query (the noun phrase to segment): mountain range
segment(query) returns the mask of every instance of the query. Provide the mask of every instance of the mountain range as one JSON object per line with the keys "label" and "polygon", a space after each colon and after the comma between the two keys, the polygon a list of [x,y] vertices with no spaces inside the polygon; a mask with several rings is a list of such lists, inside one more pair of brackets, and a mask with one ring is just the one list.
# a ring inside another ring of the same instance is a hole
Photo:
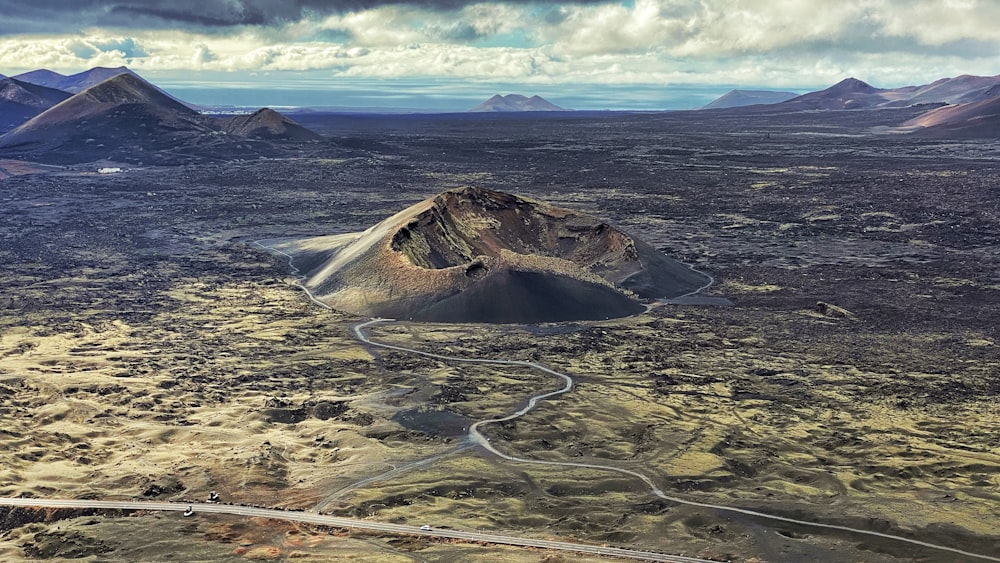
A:
{"label": "mountain range", "polygon": [[46,69],[41,69],[20,74],[12,77],[21,81],[73,93],[77,93],[96,85],[110,78],[123,74],[131,74],[137,76],[134,72],[126,67],[109,68],[105,67],[97,67],[68,76]]}
{"label": "mountain range", "polygon": [[712,109],[731,108],[765,104],[775,106],[785,110],[835,110],[880,107],[899,107],[923,104],[959,104],[975,102],[1000,95],[997,89],[1000,84],[1000,75],[989,77],[963,75],[953,78],[943,78],[929,84],[888,89],[877,88],[857,78],[847,78],[825,89],[800,95],[787,92],[744,90],[732,90],[701,109]]}
{"label": "mountain range", "polygon": [[[67,76],[43,69],[0,80],[0,156],[56,163],[90,162],[105,159],[133,162],[180,163],[207,158],[238,158],[282,154],[288,144],[323,141],[323,137],[282,114],[266,108],[241,116],[212,116],[201,113],[193,106],[178,100],[125,67],[99,68]],[[734,90],[709,105],[713,111],[739,112],[748,114],[832,111],[926,106],[925,113],[898,125],[898,131],[933,137],[1000,137],[1000,75],[989,77],[964,75],[952,78],[944,78],[925,85],[883,89],[851,77],[825,89],[777,101],[794,94],[787,92]],[[496,95],[470,110],[476,112],[513,112],[566,111],[539,96]]]}
{"label": "mountain range", "polygon": [[[962,75],[954,78],[944,78],[925,85],[886,89],[878,88],[856,78],[847,78],[825,89],[808,93],[775,103],[735,106],[725,110],[750,113],[769,112],[789,113],[807,111],[827,111],[905,107],[927,105],[927,112],[900,125],[899,131],[916,133],[922,136],[969,138],[989,137],[994,138],[1000,136],[1000,117],[997,113],[1000,102],[1000,75],[987,77]],[[723,102],[729,93],[712,103]]]}
{"label": "mountain range", "polygon": [[204,115],[166,93],[128,69],[97,69],[67,77],[48,71],[38,71],[18,76],[42,82],[53,83],[73,89],[82,88],[76,94],[11,78],[0,81],[0,123],[10,130],[0,137],[0,152],[6,155],[52,163],[88,162],[105,159],[127,162],[144,162],[174,164],[206,158],[261,156],[282,153],[284,143],[319,142],[324,138],[270,109],[262,109],[250,115],[222,118]]}

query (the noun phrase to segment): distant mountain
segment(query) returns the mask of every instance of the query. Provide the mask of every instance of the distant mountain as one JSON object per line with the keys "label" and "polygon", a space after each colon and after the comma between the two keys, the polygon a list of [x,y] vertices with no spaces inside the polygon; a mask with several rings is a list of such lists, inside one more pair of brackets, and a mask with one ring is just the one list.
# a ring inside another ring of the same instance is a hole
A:
{"label": "distant mountain", "polygon": [[15,77],[19,80],[39,85],[62,90],[72,93],[77,93],[121,74],[129,74],[137,76],[134,72],[123,66],[114,68],[96,67],[82,72],[67,76],[47,69],[42,69],[21,74]]}
{"label": "distant mountain", "polygon": [[68,98],[70,94],[62,91],[20,81],[13,78],[5,78],[0,81],[0,133],[5,132],[19,125]]}
{"label": "distant mountain", "polygon": [[181,145],[185,139],[216,131],[218,127],[207,118],[168,96],[151,84],[132,73],[121,73],[73,96],[41,113],[0,138],[0,148],[51,162],[82,162],[115,156],[120,159],[142,160],[142,152]]}
{"label": "distant mountain", "polygon": [[223,130],[232,135],[249,138],[272,140],[314,141],[323,141],[324,137],[306,128],[289,118],[269,108],[263,108],[252,114],[233,117],[223,123]]}
{"label": "distant mountain", "polygon": [[69,92],[77,93],[102,83],[117,76],[124,75],[130,75],[137,78],[139,76],[125,66],[115,68],[97,67],[66,77],[60,88]]}
{"label": "distant mountain", "polygon": [[[95,67],[85,71],[68,76],[46,69],[31,71],[14,77],[21,81],[57,89],[72,93],[78,93],[116,76],[127,74],[140,78],[138,74],[124,66],[111,68],[105,67]],[[193,106],[173,96],[154,85],[157,90],[176,101],[194,109]]]}
{"label": "distant mountain", "polygon": [[773,104],[782,102],[798,96],[796,93],[783,91],[749,90],[732,90],[700,109],[721,109],[763,104]]}
{"label": "distant mountain", "polygon": [[921,127],[916,133],[919,136],[945,138],[1000,138],[1000,86],[996,86],[988,90],[994,97],[978,101],[946,106],[934,109],[916,118],[904,123],[904,127]]}
{"label": "distant mountain", "polygon": [[[65,98],[0,137],[0,152],[6,156],[50,163],[76,163],[103,160],[165,164],[183,164],[206,159],[221,160],[283,155],[302,149],[298,142],[324,140],[321,136],[273,110],[263,109],[249,115],[224,119],[203,115],[131,72],[112,72],[112,77],[73,95],[33,85],[25,87]],[[78,77],[81,84],[102,73],[98,72]],[[22,98],[25,94],[18,92],[15,97]]]}
{"label": "distant mountain", "polygon": [[869,108],[885,104],[888,100],[880,94],[884,91],[855,78],[847,78],[826,89],[801,95],[780,103],[778,107],[787,110],[799,111],[806,110],[833,110]]}
{"label": "distant mountain", "polygon": [[973,102],[987,99],[991,97],[990,90],[1000,85],[1000,76],[985,77],[965,75],[952,78],[944,78],[927,85],[912,87],[911,92],[906,88],[887,91],[886,96],[892,98],[901,98],[909,105],[924,103],[943,103],[952,104]]}
{"label": "distant mountain", "polygon": [[[830,87],[775,103],[768,110],[789,111],[842,110],[890,107],[905,107],[923,104],[954,104],[974,102],[989,99],[994,88],[1000,87],[1000,75],[989,77],[963,75],[952,78],[944,78],[926,85],[908,86],[890,89],[877,88],[856,78],[847,78]],[[747,111],[757,111],[743,102],[746,98],[742,95],[748,91],[734,90],[708,105],[705,109],[727,107],[747,107]],[[754,101],[753,104],[768,103]]]}
{"label": "distant mountain", "polygon": [[520,112],[543,111],[568,111],[555,105],[536,95],[529,98],[522,95],[515,94],[511,94],[504,96],[498,94],[483,102],[468,111],[475,112]]}
{"label": "distant mountain", "polygon": [[61,83],[67,79],[65,75],[46,69],[39,69],[14,76],[15,79],[25,82],[37,85],[51,88],[60,89]]}

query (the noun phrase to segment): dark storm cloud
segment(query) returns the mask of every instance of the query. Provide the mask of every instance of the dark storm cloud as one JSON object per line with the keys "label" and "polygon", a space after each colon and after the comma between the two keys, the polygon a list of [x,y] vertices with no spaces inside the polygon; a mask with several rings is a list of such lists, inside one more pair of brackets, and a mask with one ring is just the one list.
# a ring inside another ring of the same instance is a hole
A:
{"label": "dark storm cloud", "polygon": [[[444,11],[460,8],[478,0],[183,0],[21,0],[0,0],[0,34],[8,34],[76,31],[86,27],[101,26],[124,28],[187,28],[208,29],[241,26],[265,26],[297,21],[305,17],[351,12],[382,6],[408,6]],[[606,0],[572,0],[569,4],[595,4]],[[529,0],[514,0],[509,3],[548,3]]]}

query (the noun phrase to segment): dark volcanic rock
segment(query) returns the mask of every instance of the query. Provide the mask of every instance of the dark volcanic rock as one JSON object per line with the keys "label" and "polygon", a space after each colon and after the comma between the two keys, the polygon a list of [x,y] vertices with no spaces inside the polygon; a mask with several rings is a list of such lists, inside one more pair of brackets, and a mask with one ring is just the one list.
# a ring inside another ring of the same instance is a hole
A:
{"label": "dark volcanic rock", "polygon": [[466,290],[432,304],[418,313],[420,320],[435,322],[531,323],[609,318],[636,314],[644,310],[644,306],[623,294],[605,286],[565,276],[526,271],[506,270],[491,276]]}
{"label": "dark volcanic rock", "polygon": [[48,523],[80,516],[88,516],[98,513],[97,509],[42,508],[10,506],[0,506],[0,532],[14,529],[28,524],[42,522]]}

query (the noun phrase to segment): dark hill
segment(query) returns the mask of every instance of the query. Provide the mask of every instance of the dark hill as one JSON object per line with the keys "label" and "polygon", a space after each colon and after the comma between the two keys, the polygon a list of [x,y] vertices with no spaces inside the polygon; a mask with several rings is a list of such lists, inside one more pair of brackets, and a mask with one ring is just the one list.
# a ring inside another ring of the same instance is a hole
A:
{"label": "dark hill", "polygon": [[71,97],[40,114],[0,138],[0,149],[46,162],[81,162],[110,158],[128,161],[142,160],[142,154],[152,150],[178,146],[186,139],[216,130],[216,126],[201,115],[166,95],[137,75],[126,73],[118,75]]}
{"label": "dark hill", "polygon": [[818,94],[829,96],[834,95],[840,96],[847,95],[870,94],[878,94],[881,90],[857,78],[849,77],[824,90],[818,92]]}
{"label": "dark hill", "polygon": [[789,111],[859,109],[873,107],[885,104],[888,100],[880,94],[884,91],[855,78],[848,78],[826,89],[805,94],[780,103],[777,107]]}
{"label": "dark hill", "polygon": [[233,117],[224,123],[223,128],[228,134],[249,138],[272,140],[311,141],[324,141],[322,136],[306,128],[289,118],[269,108],[263,108],[252,114]]}
{"label": "dark hill", "polygon": [[[143,80],[139,75],[126,67],[121,66],[112,68],[104,67],[95,67],[82,72],[67,76],[45,69],[28,72],[15,77],[22,81],[57,89],[72,93],[78,93],[117,76],[127,74]],[[180,103],[187,105],[186,103],[172,96],[158,87],[150,84],[165,95]]]}
{"label": "dark hill", "polygon": [[515,94],[511,94],[504,96],[497,94],[468,111],[475,112],[520,112],[543,111],[566,111],[565,109],[555,105],[538,96],[526,97],[522,95]]}
{"label": "dark hill", "polygon": [[47,69],[39,69],[14,76],[15,79],[37,85],[57,89],[63,89],[59,87],[68,78],[64,75]]}
{"label": "dark hill", "polygon": [[0,134],[14,128],[51,107],[70,97],[69,93],[54,89],[23,82],[13,78],[0,79]]}
{"label": "dark hill", "polygon": [[548,322],[628,316],[644,309],[638,298],[678,297],[707,285],[708,278],[594,217],[519,196],[477,188],[464,188],[448,191],[403,210],[362,233],[282,242],[274,246],[289,254],[306,276],[306,286],[320,299],[338,309],[362,315],[454,322]]}

